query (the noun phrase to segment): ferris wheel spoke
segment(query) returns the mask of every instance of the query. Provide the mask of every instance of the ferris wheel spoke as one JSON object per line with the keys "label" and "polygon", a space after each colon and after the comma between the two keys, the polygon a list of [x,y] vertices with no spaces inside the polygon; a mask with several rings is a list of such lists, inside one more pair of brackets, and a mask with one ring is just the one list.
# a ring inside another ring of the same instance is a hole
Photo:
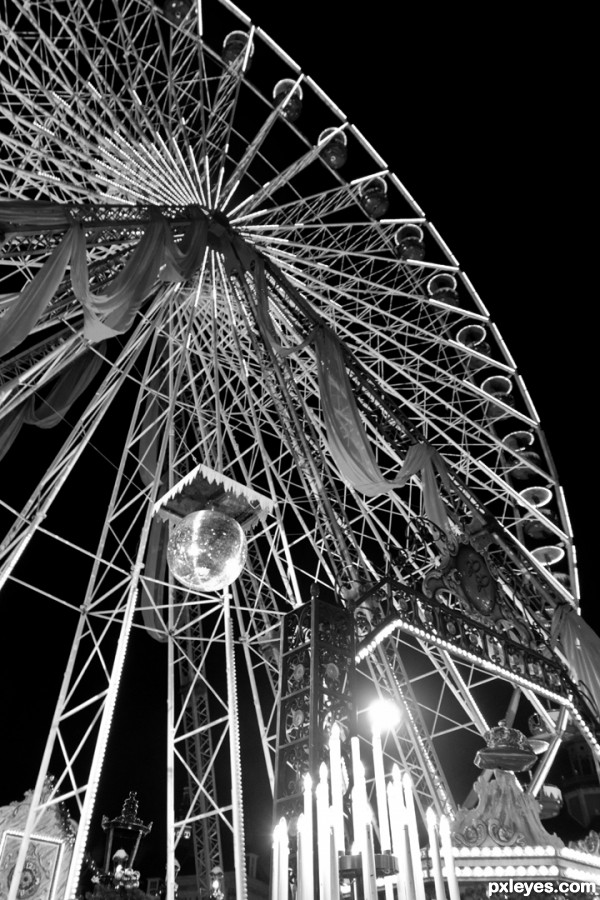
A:
{"label": "ferris wheel spoke", "polygon": [[[280,102],[269,114],[255,137],[251,140],[233,171],[226,181],[223,190],[221,204],[223,211],[227,210],[235,194],[251,165],[274,126],[281,119],[281,112],[285,103],[286,96]],[[294,88],[300,83],[298,78],[290,92],[291,94]]]}
{"label": "ferris wheel spoke", "polygon": [[[318,145],[310,148],[307,152],[259,190],[252,196],[231,211],[231,215],[235,218],[236,222],[241,223],[249,219],[258,206],[268,200],[277,191],[284,187],[295,177],[310,165],[320,156],[322,148]],[[338,206],[331,202],[320,211],[320,215],[326,215],[345,207],[338,199]],[[304,205],[304,200],[298,200],[294,205]]]}
{"label": "ferris wheel spoke", "polygon": [[[203,53],[195,36],[184,39],[169,26],[169,41],[167,45],[158,22],[158,10],[154,7],[153,14],[157,38],[161,48],[161,56],[164,66],[164,73],[157,73],[163,87],[157,94],[157,103],[159,107],[165,109],[168,120],[168,141],[183,164],[182,147],[190,160],[194,161],[194,140],[185,125],[188,118],[198,122],[198,135],[204,134],[206,126],[205,116],[206,90]],[[203,194],[200,178],[191,181],[192,193],[199,192]],[[198,95],[193,88],[198,84]],[[177,85],[177,90],[172,89],[172,85]]]}
{"label": "ferris wheel spoke", "polygon": [[[116,7],[117,27],[110,40],[127,49],[124,55],[124,84],[131,86],[131,94],[142,108],[146,123],[154,128],[162,127],[167,134],[171,135],[171,123],[162,101],[164,93],[168,91],[168,81],[164,75],[165,69],[169,70],[169,61],[155,17],[128,7],[120,9]],[[145,47],[143,55],[136,49],[141,46]],[[148,111],[158,118],[150,120]]]}
{"label": "ferris wheel spoke", "polygon": [[0,409],[0,419],[11,413],[42,387],[58,375],[81,355],[87,348],[80,334],[73,334],[70,328],[64,328],[62,331],[38,342],[35,346],[12,357],[0,367],[0,398],[2,402]]}
{"label": "ferris wheel spoke", "polygon": [[[183,824],[203,821],[205,839],[208,833],[214,852],[221,853],[219,833],[215,826],[219,820],[233,833],[235,815],[232,804],[219,803],[216,787],[215,769],[226,747],[225,741],[230,735],[227,697],[218,694],[209,675],[212,665],[223,665],[222,650],[225,624],[222,609],[213,623],[208,640],[204,640],[204,631],[196,627],[185,629],[177,641],[178,665],[184,674],[187,691],[182,703],[179,715],[174,724],[172,737],[175,757],[188,782],[190,795],[189,811],[179,827],[176,841],[180,838]],[[210,696],[211,704],[197,698],[204,693]]]}
{"label": "ferris wheel spoke", "polygon": [[[243,207],[240,213],[235,209],[230,212],[232,223],[243,233],[246,226],[260,219],[261,226],[268,227],[273,225],[288,226],[296,221],[305,219],[310,222],[318,222],[323,218],[355,206],[357,195],[354,185],[344,184],[319,193],[256,211],[256,194],[250,200],[252,208],[249,212]],[[269,193],[263,199],[267,199],[281,183],[281,176],[277,176],[261,190]],[[312,150],[289,168],[287,173],[312,154]]]}
{"label": "ferris wheel spoke", "polygon": [[229,61],[219,77],[217,89],[203,135],[203,140],[205,151],[210,160],[210,178],[214,188],[212,195],[212,205],[216,207],[220,205],[225,166],[233,127],[233,119],[236,109],[243,80],[253,47],[254,29],[253,26],[247,36],[245,49],[240,49],[236,58]]}
{"label": "ferris wheel spoke", "polygon": [[469,675],[469,683],[450,654],[443,650],[438,651],[425,643],[420,642],[424,655],[430,660],[432,667],[438,675],[442,686],[434,714],[436,721],[431,730],[433,740],[438,732],[437,720],[442,722],[442,734],[446,733],[448,717],[445,700],[445,693],[451,692],[458,703],[464,714],[462,720],[453,722],[458,728],[472,731],[476,735],[483,736],[489,730],[489,726],[477,702],[474,692],[474,682],[471,671]]}
{"label": "ferris wheel spoke", "polygon": [[[18,83],[24,82],[21,97],[27,104],[34,103],[41,104],[38,114],[46,107],[47,114],[53,118],[58,114],[63,128],[75,138],[77,134],[67,122],[69,118],[75,118],[86,132],[91,126],[88,116],[90,112],[95,127],[108,132],[105,120],[96,113],[92,105],[83,105],[78,102],[81,96],[92,99],[92,91],[97,90],[87,78],[82,78],[70,56],[62,51],[65,46],[73,47],[77,45],[77,35],[72,32],[66,36],[61,36],[60,32],[65,24],[63,16],[57,19],[59,34],[51,36],[32,15],[27,23],[34,29],[39,44],[43,51],[37,54],[36,63],[41,68],[42,76],[31,65],[32,56],[29,38],[17,37],[21,57],[16,76]],[[75,113],[72,106],[65,102],[64,97],[76,98]],[[74,82],[80,86],[74,90]],[[78,109],[83,110],[84,116]]]}
{"label": "ferris wheel spoke", "polygon": [[[120,135],[116,135],[114,139],[103,139],[101,150],[103,158],[97,161],[97,165],[103,174],[103,179],[113,192],[117,189],[117,194],[121,191],[127,196],[140,203],[160,203],[166,205],[183,206],[202,202],[200,193],[192,188],[190,175],[180,156],[176,162],[162,138],[157,134],[154,143],[144,142],[139,144],[131,143]],[[135,185],[143,183],[143,190],[139,190]]]}
{"label": "ferris wheel spoke", "polygon": [[[490,472],[489,469],[486,472],[486,482],[479,482],[483,488],[485,484],[487,491],[487,483],[489,479]],[[531,560],[534,569],[537,568],[539,573],[543,575],[543,573],[539,566],[536,566],[533,560]],[[507,490],[507,485],[501,481],[500,486],[503,490]],[[447,429],[448,423],[445,423],[445,429]],[[481,466],[481,461],[480,464]]]}
{"label": "ferris wheel spoke", "polygon": [[[105,36],[97,26],[87,4],[78,1],[72,27],[64,18],[60,23],[61,30],[78,50],[89,72],[84,80],[102,95],[108,95],[122,121],[127,123],[127,129],[136,132],[140,139],[143,135],[143,121],[151,128],[151,123],[136,91],[133,85],[140,82],[129,79],[131,73],[127,68],[130,64],[131,53],[136,51],[121,53],[121,48],[114,38],[114,32],[109,36]],[[160,109],[149,102],[147,106],[160,116],[159,123],[165,126]],[[158,48],[153,48],[153,52],[146,59],[146,68],[151,67]],[[151,85],[144,70],[143,84],[147,91]],[[117,16],[115,22],[118,28],[123,28],[123,19]],[[139,75],[142,70],[140,65],[135,64]]]}
{"label": "ferris wheel spoke", "polygon": [[[475,413],[480,407],[483,411],[490,398],[467,384],[460,377],[454,381],[448,370],[434,365],[431,377],[427,378],[424,368],[418,368],[420,356],[404,347],[402,357],[399,358],[396,370],[400,379],[412,381],[417,399],[412,403],[404,391],[402,395],[402,403],[411,408],[423,420],[427,419],[431,428],[435,420],[423,402],[428,396],[430,407],[447,408],[452,411],[454,421],[459,423],[473,431],[477,428]],[[474,403],[472,409],[461,412],[461,404],[448,404],[444,397],[439,394],[439,387],[445,380],[462,392],[467,389],[474,394]],[[394,353],[396,344],[391,343],[381,353],[381,361],[385,363],[388,374],[386,385],[389,391],[391,381],[389,373],[393,371],[393,358],[389,352]],[[486,481],[490,476],[498,481],[503,493],[512,489],[485,465],[484,469]],[[356,343],[356,329],[349,323],[340,334]],[[379,339],[378,331],[374,326],[365,336],[372,348],[375,340]],[[444,420],[438,427],[438,432],[448,438],[449,420]],[[417,366],[406,369],[406,359],[412,355]],[[463,453],[462,442],[453,444],[456,449]],[[516,503],[520,498],[515,490],[512,495]],[[314,392],[315,384],[312,382],[307,393]],[[480,434],[484,435],[484,427],[479,427]],[[378,380],[377,373],[372,372],[372,377]],[[311,293],[304,283],[305,292]],[[526,424],[534,424],[529,422],[525,419]]]}
{"label": "ferris wheel spoke", "polygon": [[[7,173],[9,185],[21,182],[25,188],[25,176],[27,175],[26,185],[29,190],[32,182],[42,193],[43,188],[48,186],[48,178],[52,183],[52,188],[62,186],[85,199],[89,199],[89,190],[84,190],[90,175],[86,157],[81,161],[75,158],[67,159],[73,152],[73,141],[59,139],[54,130],[57,124],[56,119],[49,116],[40,122],[39,108],[34,118],[21,115],[14,115],[9,111],[4,113],[14,129],[19,131],[19,138],[9,133],[4,138],[6,147],[13,151],[13,159],[20,159],[20,165],[16,165],[9,159],[3,160],[0,164],[2,171]],[[56,152],[57,148],[61,149],[63,158]]]}
{"label": "ferris wheel spoke", "polygon": [[[321,497],[321,505],[325,499],[320,486],[320,477],[315,460],[318,454],[315,450],[318,445],[318,438],[315,432],[310,429],[310,418],[304,409],[303,415],[304,421],[309,428],[300,424],[296,410],[299,405],[301,411],[304,406],[303,400],[297,396],[294,383],[276,362],[271,354],[270,366],[263,368],[263,378],[272,372],[273,378],[272,396],[280,399],[276,406],[280,425],[285,420],[288,429],[287,433],[288,445],[293,450],[298,468],[306,478],[305,487],[307,497]],[[319,522],[324,514],[312,504],[312,511]],[[340,534],[336,537],[341,547],[345,546]],[[330,524],[325,529],[324,533],[331,530]],[[330,523],[331,518],[327,517],[326,521]],[[340,502],[337,497],[335,502]]]}

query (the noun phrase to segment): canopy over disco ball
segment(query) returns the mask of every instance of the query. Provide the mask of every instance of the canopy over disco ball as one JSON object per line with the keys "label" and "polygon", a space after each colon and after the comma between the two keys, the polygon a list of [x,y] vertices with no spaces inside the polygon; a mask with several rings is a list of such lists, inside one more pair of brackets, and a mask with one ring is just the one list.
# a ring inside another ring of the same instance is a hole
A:
{"label": "canopy over disco ball", "polygon": [[169,541],[167,554],[170,570],[175,579],[189,589],[204,592],[218,591],[234,582],[242,571],[247,555],[247,544],[243,529],[235,519],[221,513],[210,510],[201,510],[187,516],[174,528]]}

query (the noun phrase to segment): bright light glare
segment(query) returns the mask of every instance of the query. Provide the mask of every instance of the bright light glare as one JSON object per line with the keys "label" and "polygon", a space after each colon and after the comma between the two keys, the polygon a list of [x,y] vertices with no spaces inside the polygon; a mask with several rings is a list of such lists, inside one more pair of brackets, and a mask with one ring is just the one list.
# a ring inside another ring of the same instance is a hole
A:
{"label": "bright light glare", "polygon": [[399,724],[401,716],[400,710],[396,704],[389,700],[379,700],[370,705],[369,710],[369,715],[374,733],[388,730],[392,730]]}

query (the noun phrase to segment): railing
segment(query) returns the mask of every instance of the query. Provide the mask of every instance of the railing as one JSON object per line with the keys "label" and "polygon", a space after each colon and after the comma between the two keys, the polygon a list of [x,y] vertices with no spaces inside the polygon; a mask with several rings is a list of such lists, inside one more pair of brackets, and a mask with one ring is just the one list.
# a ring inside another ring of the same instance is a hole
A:
{"label": "railing", "polygon": [[485,623],[433,598],[429,598],[387,576],[359,598],[354,606],[358,632],[357,661],[365,658],[383,638],[396,629],[411,632],[423,640],[437,644],[492,671],[496,671],[510,681],[527,684],[534,690],[564,700],[568,698],[583,720],[591,726],[594,719],[580,689],[571,679],[563,663],[548,650],[516,641],[505,632],[495,627],[493,620]]}

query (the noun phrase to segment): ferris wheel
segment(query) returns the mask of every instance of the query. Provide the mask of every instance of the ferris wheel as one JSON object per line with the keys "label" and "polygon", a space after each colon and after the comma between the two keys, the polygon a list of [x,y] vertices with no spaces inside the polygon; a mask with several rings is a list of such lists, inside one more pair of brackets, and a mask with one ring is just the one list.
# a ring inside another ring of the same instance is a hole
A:
{"label": "ferris wheel", "polygon": [[[590,726],[589,705],[572,682],[551,629],[557,607],[577,604],[577,574],[567,509],[533,404],[490,314],[433,225],[359,130],[295,62],[228,0],[83,2],[1,0],[0,300],[0,451],[15,460],[20,440],[38,441],[33,429],[61,423],[63,443],[2,499],[7,531],[0,555],[0,579],[9,605],[33,596],[55,611],[61,633],[70,635],[64,674],[33,798],[29,829],[33,833],[47,774],[55,778],[49,803],[70,802],[80,822],[66,896],[74,896],[129,647],[136,641],[160,643],[167,680],[168,883],[173,884],[173,853],[191,828],[201,883],[222,857],[223,834],[233,835],[236,853],[243,854],[242,780],[245,744],[237,710],[236,677],[250,694],[262,742],[262,764],[276,792],[277,753],[306,734],[302,708],[281,703],[287,689],[279,655],[281,624],[313,598],[347,614],[355,625],[357,697],[392,697],[403,709],[402,725],[386,738],[386,753],[414,775],[418,807],[453,812],[464,788],[446,762],[447,749],[458,740],[474,754],[484,733],[500,719],[536,715],[550,735],[553,754],[569,717],[598,751]],[[220,511],[236,519],[249,544],[245,569],[224,596],[208,586],[190,591],[170,576],[166,560],[167,538],[181,517],[198,510]],[[31,563],[37,548],[50,559],[56,553],[67,579]],[[85,528],[70,510],[80,490],[85,490]],[[232,770],[233,796],[217,787],[222,765]],[[553,759],[546,757],[531,785],[539,791]],[[294,691],[305,684],[296,665]]]}

